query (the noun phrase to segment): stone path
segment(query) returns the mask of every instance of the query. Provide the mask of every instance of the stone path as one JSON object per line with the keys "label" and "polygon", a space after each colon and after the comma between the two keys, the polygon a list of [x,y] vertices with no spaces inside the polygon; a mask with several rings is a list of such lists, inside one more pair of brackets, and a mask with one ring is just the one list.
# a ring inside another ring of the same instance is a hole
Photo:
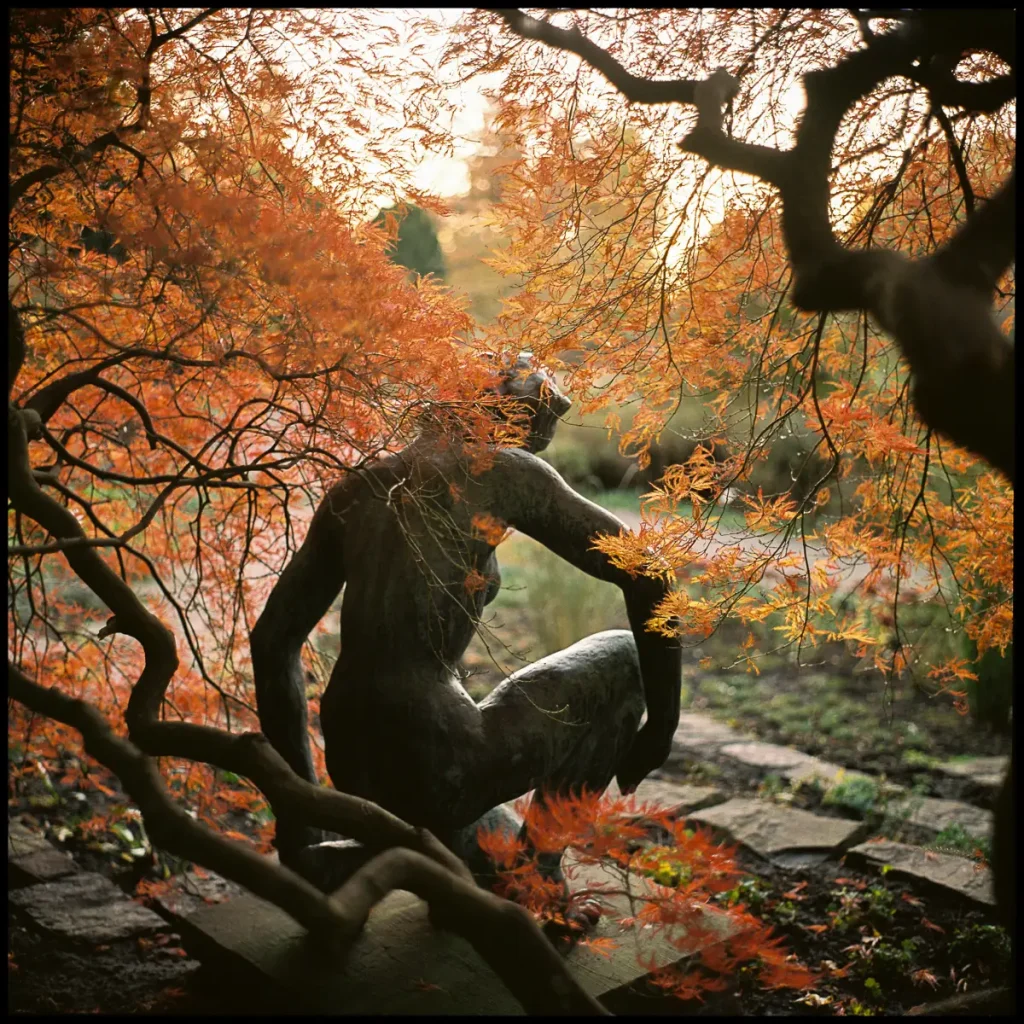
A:
{"label": "stone path", "polygon": [[[201,966],[175,945],[178,937],[165,919],[134,901],[105,876],[80,869],[72,858],[18,821],[8,821],[8,859],[9,913],[39,936],[39,945],[16,958],[15,967],[22,970],[34,956],[48,967],[37,966],[36,973],[44,970],[52,985],[82,985],[81,999],[101,1004],[110,987],[116,987],[118,1008],[133,1006],[133,992],[146,999],[159,990],[181,985]],[[90,965],[84,976],[72,968],[85,960]],[[16,975],[9,975],[9,984],[18,984]],[[60,1004],[55,1001],[55,1012],[60,1012]]]}
{"label": "stone path", "polygon": [[[794,749],[757,741],[702,714],[683,713],[664,771],[644,781],[636,795],[740,845],[755,856],[787,869],[845,857],[851,866],[868,871],[888,871],[986,907],[993,903],[991,873],[966,857],[929,849],[930,841],[949,825],[959,825],[969,836],[985,837],[991,832],[991,812],[963,801],[923,797]],[[373,911],[366,929],[342,964],[325,964],[306,943],[304,931],[277,909],[215,877],[192,880],[193,895],[173,894],[162,900],[161,912],[174,922],[189,952],[203,961],[246,975],[253,985],[265,985],[296,1006],[319,1012],[416,1013],[521,1013],[521,1009],[470,946],[456,936],[434,930],[427,921],[425,906],[409,893],[393,892]],[[129,899],[103,877],[84,871],[44,839],[13,822],[8,839],[10,903],[41,930],[83,943],[99,944],[168,930],[167,921]],[[852,818],[798,809],[786,804],[796,786],[817,785],[828,797],[853,781],[880,799],[888,820],[920,839],[921,845],[877,838],[878,828]],[[645,974],[629,941],[607,961],[583,949],[570,953],[571,968],[589,991],[606,1001]],[[752,799],[750,787],[741,795],[723,785],[694,785],[679,778],[682,763],[695,762],[731,768],[753,786],[771,775],[791,784],[774,799]],[[1006,758],[976,758],[939,766],[939,772],[985,791],[999,785]],[[664,944],[653,952],[659,965],[677,961],[688,951]],[[575,887],[595,881],[587,875],[573,882]]]}

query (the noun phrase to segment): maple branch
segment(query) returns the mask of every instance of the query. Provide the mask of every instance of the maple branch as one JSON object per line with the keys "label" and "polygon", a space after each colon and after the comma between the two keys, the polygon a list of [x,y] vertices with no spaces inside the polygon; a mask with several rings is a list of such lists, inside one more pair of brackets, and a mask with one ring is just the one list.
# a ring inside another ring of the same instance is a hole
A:
{"label": "maple branch", "polygon": [[[288,806],[310,815],[312,823],[347,834],[370,846],[408,845],[422,851],[425,842],[410,825],[366,801],[310,784],[297,777],[261,734],[232,735],[214,728],[179,722],[161,722],[158,718],[164,694],[179,664],[174,639],[167,627],[145,607],[134,592],[90,546],[80,546],[87,539],[74,513],[43,492],[30,471],[23,413],[9,405],[8,420],[9,491],[12,505],[19,513],[38,523],[58,542],[66,543],[64,554],[71,568],[114,614],[106,633],[119,632],[139,640],[146,655],[143,670],[134,686],[125,715],[131,737],[153,756],[177,756],[203,761],[251,778],[274,806]],[[462,863],[450,854],[443,854],[433,851],[452,870]],[[79,546],[66,544],[76,540]]]}
{"label": "maple branch", "polygon": [[326,896],[292,870],[267,860],[246,844],[225,839],[191,816],[170,798],[155,762],[132,742],[115,735],[101,713],[89,703],[35,683],[8,662],[9,695],[32,710],[79,730],[87,753],[115,773],[143,815],[150,839],[164,850],[214,870],[284,910],[336,954],[342,953],[361,931],[373,907],[394,889],[405,889],[426,900],[434,923],[467,939],[529,1013],[557,1012],[608,1015],[608,1011],[579,985],[526,909],[478,888],[459,861],[459,871],[412,849],[388,849],[362,867],[332,895]]}
{"label": "maple branch", "polygon": [[119,145],[118,130],[112,130],[98,137],[92,142],[69,155],[64,165],[54,164],[43,165],[25,174],[9,186],[9,214],[18,201],[33,186],[49,180],[64,172],[90,160],[110,146]]}
{"label": "maple branch", "polygon": [[937,106],[958,108],[970,114],[995,113],[1016,96],[1016,81],[1014,72],[983,82],[967,82],[956,79],[951,72],[942,76],[930,73],[930,69],[918,69],[910,68],[906,76],[927,89],[933,103]]}
{"label": "maple branch", "polygon": [[9,296],[8,359],[8,377],[7,392],[9,400],[17,378],[23,365],[25,356],[25,344],[23,327],[13,303]]}
{"label": "maple branch", "polygon": [[522,906],[457,879],[421,855],[408,849],[392,848],[364,865],[335,893],[333,899],[344,903],[353,917],[354,934],[361,929],[372,907],[394,888],[410,891],[424,899],[431,908],[431,921],[437,925],[458,932],[472,944],[496,974],[517,997],[528,1014],[569,1014],[610,1015],[608,1010],[576,982],[559,953],[543,935],[531,914]]}
{"label": "maple branch", "polygon": [[693,102],[696,80],[652,80],[632,75],[606,51],[582,35],[577,28],[561,29],[548,22],[535,19],[518,9],[492,9],[516,35],[528,40],[536,39],[554,48],[574,53],[599,72],[631,102],[649,104],[680,102]]}
{"label": "maple branch", "polygon": [[975,211],[975,195],[965,164],[963,148],[956,138],[951,121],[941,106],[933,104],[932,112],[942,129],[960,186],[963,197],[967,218],[971,217]]}
{"label": "maple branch", "polygon": [[151,57],[159,47],[185,34],[191,29],[214,14],[227,8],[221,6],[216,6],[201,11],[177,28],[153,36],[146,52],[146,58]]}
{"label": "maple branch", "polygon": [[[829,217],[831,156],[838,127],[849,110],[887,78],[900,75],[913,79],[922,59],[975,46],[991,50],[1013,63],[1001,30],[963,12],[905,16],[909,22],[897,31],[866,37],[868,45],[843,57],[834,66],[803,75],[807,101],[792,150],[784,151],[731,138],[724,133],[722,111],[739,90],[738,80],[721,68],[675,101],[694,103],[698,114],[696,127],[678,144],[717,167],[753,175],[780,189],[783,233],[794,275],[792,303],[806,312],[868,311],[895,340],[912,371],[916,409],[927,425],[986,459],[1014,481],[1014,348],[995,323],[990,306],[990,293],[1015,256],[1015,174],[935,255],[915,262],[889,250],[847,250],[837,240]],[[573,29],[571,33],[508,11],[499,12],[515,33],[576,53],[616,84],[617,61]],[[629,99],[637,88],[631,80],[621,90]]]}
{"label": "maple branch", "polygon": [[99,710],[87,702],[64,694],[56,687],[46,688],[32,681],[9,662],[8,671],[9,694],[31,710],[76,728],[83,737],[85,751],[116,774],[144,816],[147,831],[156,844],[175,854],[201,864],[245,886],[249,890],[282,908],[311,931],[328,931],[337,924],[335,911],[316,888],[293,872],[272,863],[245,844],[226,839],[193,818],[170,798],[153,758],[144,755],[132,741],[116,736]]}

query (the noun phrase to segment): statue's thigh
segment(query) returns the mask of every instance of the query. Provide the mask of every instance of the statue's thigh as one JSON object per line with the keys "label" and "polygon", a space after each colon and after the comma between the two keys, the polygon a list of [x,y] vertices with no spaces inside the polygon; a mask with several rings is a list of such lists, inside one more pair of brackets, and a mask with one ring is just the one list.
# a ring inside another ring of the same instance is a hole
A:
{"label": "statue's thigh", "polygon": [[634,638],[628,630],[613,630],[592,635],[511,675],[480,703],[488,754],[497,768],[505,764],[504,774],[525,792],[556,769],[584,742],[600,742],[604,736],[611,740],[637,727],[645,705]]}

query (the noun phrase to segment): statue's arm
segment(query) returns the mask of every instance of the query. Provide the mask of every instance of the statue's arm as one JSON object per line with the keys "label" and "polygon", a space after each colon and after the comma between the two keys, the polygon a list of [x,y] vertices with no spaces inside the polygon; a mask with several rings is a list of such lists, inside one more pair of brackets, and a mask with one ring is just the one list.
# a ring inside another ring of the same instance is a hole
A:
{"label": "statue's arm", "polygon": [[652,748],[667,757],[679,718],[681,679],[681,652],[677,641],[648,631],[645,626],[660,601],[671,591],[668,582],[630,574],[613,566],[605,554],[592,549],[592,538],[599,533],[615,534],[626,528],[618,518],[573,490],[552,467],[528,452],[508,448],[498,453],[495,465],[486,475],[487,498],[492,512],[594,578],[615,583],[622,590],[638,653],[647,709],[647,721],[641,733]]}
{"label": "statue's arm", "polygon": [[343,482],[330,491],[314,514],[306,538],[281,575],[251,633],[250,642],[256,700],[261,729],[271,743],[297,773],[310,782],[317,783],[309,742],[305,676],[301,661],[301,649],[310,633],[340,592],[344,583],[343,541],[347,486]]}

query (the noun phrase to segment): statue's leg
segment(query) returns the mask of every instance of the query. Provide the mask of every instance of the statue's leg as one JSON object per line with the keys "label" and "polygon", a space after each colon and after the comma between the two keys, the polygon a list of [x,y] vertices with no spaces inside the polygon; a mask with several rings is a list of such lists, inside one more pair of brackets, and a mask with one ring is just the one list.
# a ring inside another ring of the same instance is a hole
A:
{"label": "statue's leg", "polygon": [[[581,788],[601,792],[607,787],[638,729],[644,703],[635,643],[629,630],[598,633],[511,675],[477,706],[460,688],[385,691],[383,702],[358,708],[341,707],[343,690],[328,691],[321,708],[329,774],[338,789],[372,800],[413,824],[426,827],[468,861],[482,882],[490,872],[476,841],[478,827],[518,827],[499,806],[534,789],[542,801],[546,795],[578,792]],[[326,844],[303,851],[301,872],[324,889],[338,884],[339,873],[328,865],[349,861]],[[560,877],[560,855],[543,858],[542,869],[552,877]],[[430,703],[418,703],[413,697],[430,692]]]}
{"label": "statue's leg", "polygon": [[[496,787],[502,786],[508,800],[534,787],[534,801],[541,804],[552,795],[568,796],[586,790],[601,793],[607,788],[636,734],[645,705],[634,640],[630,631],[618,630],[595,634],[510,676],[480,704],[487,738],[493,738],[496,750],[494,770]],[[561,878],[560,853],[539,856],[540,869],[550,877]],[[485,818],[461,833],[462,845],[470,856],[477,848],[474,831],[478,826],[493,827]]]}

